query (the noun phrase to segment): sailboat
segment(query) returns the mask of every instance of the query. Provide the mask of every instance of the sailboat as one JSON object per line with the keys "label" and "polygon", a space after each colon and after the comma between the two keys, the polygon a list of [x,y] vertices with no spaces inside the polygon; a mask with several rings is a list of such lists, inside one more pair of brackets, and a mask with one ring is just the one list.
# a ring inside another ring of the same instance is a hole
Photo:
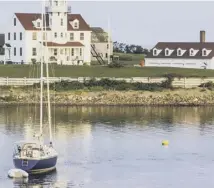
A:
{"label": "sailboat", "polygon": [[[50,139],[49,144],[44,144],[43,133],[43,84],[44,80],[43,75],[43,66],[45,57],[44,57],[47,53],[43,54],[47,48],[46,47],[44,51],[43,35],[44,27],[46,31],[46,19],[44,19],[44,15],[43,11],[42,12],[42,23],[44,23],[45,27],[41,24],[42,25],[41,32],[42,56],[41,61],[40,94],[40,133],[34,136],[35,139],[31,140],[33,141],[20,141],[15,143],[15,149],[13,155],[13,162],[15,167],[17,168],[33,174],[38,173],[48,172],[53,170],[57,167],[56,166],[58,155],[53,145],[52,141],[51,118],[50,93],[49,90],[49,83],[48,79],[49,75],[48,70],[48,63],[46,62],[47,91],[48,109],[48,119]],[[43,5],[42,5],[42,11],[45,6]]]}

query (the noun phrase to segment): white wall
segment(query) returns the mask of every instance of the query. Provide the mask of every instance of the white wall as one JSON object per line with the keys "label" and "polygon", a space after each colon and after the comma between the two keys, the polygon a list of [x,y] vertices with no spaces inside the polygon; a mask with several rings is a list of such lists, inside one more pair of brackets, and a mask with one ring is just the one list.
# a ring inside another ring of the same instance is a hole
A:
{"label": "white wall", "polygon": [[[25,37],[25,31],[21,24],[20,23],[17,17],[16,17],[14,13],[8,20],[8,26],[9,27],[5,28],[5,43],[9,43],[11,46],[11,61],[18,62],[25,61],[26,54]],[[14,18],[16,18],[16,26],[14,26]],[[14,56],[14,48],[16,48],[16,56]],[[22,48],[22,56],[20,56],[20,48]],[[22,40],[20,40],[20,31],[22,34]],[[8,40],[8,33],[10,33],[10,40]],[[14,33],[16,33],[16,40],[14,40]]]}
{"label": "white wall", "polygon": [[4,55],[0,55],[0,61],[4,61]]}
{"label": "white wall", "polygon": [[[72,31],[73,32],[69,31],[67,34],[67,38],[68,42],[78,42],[82,43],[84,46],[83,54],[84,56],[84,62],[89,63],[91,62],[91,31],[74,31],[76,30]],[[74,33],[74,40],[72,41],[70,39],[70,33]],[[80,33],[84,33],[84,40],[80,40]]]}
{"label": "white wall", "polygon": [[[34,31],[26,31],[26,38],[25,36],[26,42],[25,41],[26,51],[26,63],[32,63],[32,57],[34,60],[34,58],[38,61],[42,60],[41,59],[41,45],[39,41],[41,41],[41,36],[42,36],[40,31],[37,31],[37,40],[33,40],[32,35],[33,37],[33,32],[36,32]],[[32,52],[34,47],[35,48],[38,50],[36,50],[37,54],[36,56],[33,56]]]}
{"label": "white wall", "polygon": [[[103,59],[104,60],[108,60],[108,57],[106,57],[106,52],[107,54],[109,53],[109,49],[107,48],[107,44],[109,43],[105,42],[107,43],[102,42],[104,43],[91,43],[96,46],[95,47],[96,52],[102,54],[101,56]],[[110,55],[113,55],[113,44],[111,41],[110,46]],[[92,60],[94,61],[98,60],[96,58],[92,56]]]}
{"label": "white wall", "polygon": [[204,63],[205,61],[207,64],[207,69],[214,69],[214,64],[213,66],[214,60],[212,59],[181,59],[163,58],[145,58],[145,66],[165,67],[172,67],[189,68],[194,68],[203,69]]}

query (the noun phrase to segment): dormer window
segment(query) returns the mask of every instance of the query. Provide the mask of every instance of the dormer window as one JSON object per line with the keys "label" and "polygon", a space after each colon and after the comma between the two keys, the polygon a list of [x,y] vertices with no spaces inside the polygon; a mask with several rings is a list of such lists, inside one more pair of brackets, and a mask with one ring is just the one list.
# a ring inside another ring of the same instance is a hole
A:
{"label": "dormer window", "polygon": [[194,50],[192,49],[191,48],[189,52],[190,56],[194,56]]}
{"label": "dormer window", "polygon": [[157,49],[153,49],[153,55],[156,56],[157,54]]}
{"label": "dormer window", "polygon": [[40,27],[40,22],[37,22],[37,27]]}
{"label": "dormer window", "polygon": [[169,54],[169,49],[166,49],[165,51],[165,55],[168,56]]}
{"label": "dormer window", "polygon": [[76,28],[78,27],[78,23],[76,21],[74,24],[75,29]]}
{"label": "dormer window", "polygon": [[181,57],[181,50],[179,49],[177,53],[179,57],[180,55]]}
{"label": "dormer window", "polygon": [[203,50],[203,56],[206,56],[207,54],[206,50]]}

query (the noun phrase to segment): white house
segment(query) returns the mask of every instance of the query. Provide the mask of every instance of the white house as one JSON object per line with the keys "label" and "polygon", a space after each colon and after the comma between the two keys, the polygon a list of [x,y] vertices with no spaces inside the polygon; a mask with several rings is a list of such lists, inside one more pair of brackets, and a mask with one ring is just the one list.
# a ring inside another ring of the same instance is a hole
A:
{"label": "white house", "polygon": [[[41,45],[42,36],[44,41],[44,45],[47,50],[48,61],[52,63],[72,65],[78,65],[85,63],[90,64],[91,60],[91,29],[89,26],[80,14],[70,14],[71,8],[67,4],[67,0],[49,0],[44,16],[44,23],[42,23],[42,14],[40,13],[15,13],[13,17],[9,23],[10,26],[5,34],[5,43],[10,44],[11,48],[10,56],[9,58],[11,61],[20,63],[22,62],[27,64],[41,61]],[[46,27],[45,32],[41,33],[41,29],[42,24]]]}
{"label": "white house", "polygon": [[145,66],[166,67],[192,68],[205,69],[214,69],[214,42],[205,42],[205,31],[200,31],[200,42],[160,42],[155,45],[146,57],[145,60]]}

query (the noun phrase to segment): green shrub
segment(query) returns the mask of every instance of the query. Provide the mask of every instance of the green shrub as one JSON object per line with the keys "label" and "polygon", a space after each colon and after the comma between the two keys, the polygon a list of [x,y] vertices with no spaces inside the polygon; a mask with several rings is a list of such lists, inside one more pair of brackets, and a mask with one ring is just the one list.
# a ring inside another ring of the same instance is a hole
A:
{"label": "green shrub", "polygon": [[112,68],[120,68],[125,66],[120,62],[113,62],[107,65],[109,66],[107,67]]}
{"label": "green shrub", "polygon": [[55,83],[55,88],[53,83],[50,88],[52,88],[58,91],[65,90],[81,90],[81,89],[93,91],[112,90],[120,90],[118,91],[133,90],[152,91],[161,91],[165,88],[169,87],[170,85],[171,84],[155,83],[128,83],[125,81],[118,81],[105,78],[100,80],[97,80],[93,78],[93,79],[85,81],[82,83],[75,81],[70,82],[66,81],[63,81]]}
{"label": "green shrub", "polygon": [[199,87],[210,88],[214,88],[214,83],[212,81],[208,81],[210,82],[204,83],[199,85]]}

